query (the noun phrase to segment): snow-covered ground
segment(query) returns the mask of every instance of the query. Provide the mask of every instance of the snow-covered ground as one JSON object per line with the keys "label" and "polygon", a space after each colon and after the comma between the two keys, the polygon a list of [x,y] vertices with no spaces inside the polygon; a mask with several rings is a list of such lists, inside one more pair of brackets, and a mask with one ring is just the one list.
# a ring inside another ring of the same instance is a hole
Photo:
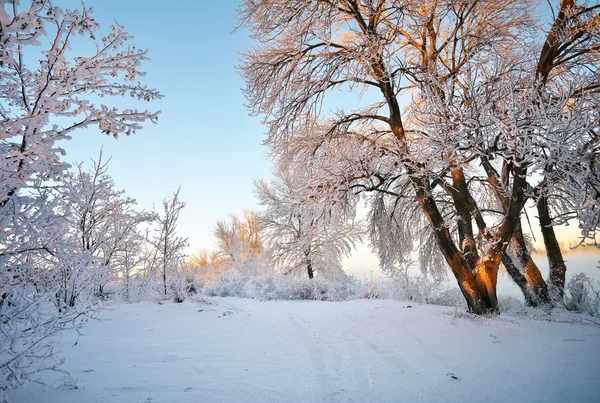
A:
{"label": "snow-covered ground", "polygon": [[384,300],[357,300],[345,302],[287,301],[264,302],[231,298],[216,299],[208,303],[146,303],[114,306],[100,316],[106,320],[90,323],[75,346],[76,334],[67,334],[58,346],[67,360],[64,368],[71,373],[71,378],[53,375],[44,377],[52,386],[29,385],[11,394],[12,399],[18,403],[133,402],[138,403],[219,402],[600,402],[600,325],[552,322],[507,316],[475,319],[455,313],[455,309]]}

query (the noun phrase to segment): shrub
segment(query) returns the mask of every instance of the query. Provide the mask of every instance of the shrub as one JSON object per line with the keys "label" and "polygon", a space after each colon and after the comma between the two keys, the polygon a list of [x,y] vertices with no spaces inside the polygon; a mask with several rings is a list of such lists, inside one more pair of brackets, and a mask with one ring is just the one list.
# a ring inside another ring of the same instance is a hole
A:
{"label": "shrub", "polygon": [[361,295],[361,286],[355,278],[349,276],[333,279],[316,278],[312,279],[281,275],[273,272],[249,273],[236,270],[230,270],[221,277],[220,281],[204,287],[203,292],[210,296],[233,296],[245,298],[253,298],[265,300],[313,300],[338,301],[356,298]]}
{"label": "shrub", "polygon": [[600,317],[600,283],[597,290],[590,278],[584,273],[577,273],[570,279],[565,288],[566,293],[565,298],[565,307],[569,310],[581,313],[585,313],[595,317]]}

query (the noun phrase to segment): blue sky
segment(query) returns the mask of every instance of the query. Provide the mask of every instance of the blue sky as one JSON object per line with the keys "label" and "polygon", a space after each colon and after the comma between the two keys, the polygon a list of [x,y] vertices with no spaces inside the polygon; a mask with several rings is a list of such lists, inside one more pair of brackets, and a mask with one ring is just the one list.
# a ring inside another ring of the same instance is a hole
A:
{"label": "blue sky", "polygon": [[[119,188],[124,189],[144,208],[158,207],[162,199],[168,196],[181,185],[181,197],[188,204],[180,219],[180,234],[190,238],[190,249],[213,248],[212,229],[216,220],[225,218],[231,213],[239,213],[246,207],[255,207],[252,180],[270,175],[270,164],[266,157],[266,150],[261,144],[265,130],[258,117],[249,117],[241,90],[244,84],[235,67],[238,63],[238,53],[251,43],[244,32],[234,32],[236,1],[194,1],[169,3],[144,0],[86,0],[85,5],[94,9],[93,15],[104,33],[114,19],[135,37],[133,43],[139,48],[150,48],[150,60],[144,67],[146,84],[161,91],[165,98],[144,106],[151,110],[162,110],[158,125],[148,124],[131,137],[122,136],[116,140],[101,134],[96,128],[74,133],[73,139],[61,145],[67,152],[66,161],[89,161],[103,147],[105,156],[112,156],[110,172]],[[80,7],[81,2],[65,0],[54,2],[64,8]]]}

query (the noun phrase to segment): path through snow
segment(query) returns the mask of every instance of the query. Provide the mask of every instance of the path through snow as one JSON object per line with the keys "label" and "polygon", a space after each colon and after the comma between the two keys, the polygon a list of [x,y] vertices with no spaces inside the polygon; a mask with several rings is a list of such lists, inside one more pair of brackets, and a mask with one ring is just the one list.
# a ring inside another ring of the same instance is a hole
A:
{"label": "path through snow", "polygon": [[65,367],[72,375],[65,386],[64,379],[47,377],[53,387],[28,386],[13,393],[13,400],[20,403],[47,402],[65,403],[98,402],[171,403],[184,402],[567,402],[600,402],[600,326],[548,322],[510,317],[475,319],[455,316],[454,309],[393,301],[359,300],[346,302],[278,301],[265,302],[227,298],[210,300],[212,304],[183,303],[118,305],[103,314],[104,321],[90,323],[75,347],[75,335],[66,335],[59,346],[67,360]]}

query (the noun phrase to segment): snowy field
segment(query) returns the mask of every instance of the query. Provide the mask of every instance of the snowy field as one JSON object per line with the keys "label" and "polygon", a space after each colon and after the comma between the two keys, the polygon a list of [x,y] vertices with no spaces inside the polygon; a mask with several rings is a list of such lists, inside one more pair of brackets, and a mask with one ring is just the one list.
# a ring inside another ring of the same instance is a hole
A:
{"label": "snowy field", "polygon": [[64,368],[71,373],[71,378],[55,375],[44,378],[51,386],[29,385],[12,393],[13,402],[40,403],[129,402],[133,403],[228,402],[600,402],[600,326],[582,323],[574,324],[512,316],[475,319],[456,313],[453,308],[420,305],[388,300],[357,300],[346,302],[289,301],[264,302],[231,298],[214,298],[207,303],[145,303],[113,306],[101,315],[104,320],[90,323],[75,346],[76,334],[66,335],[58,346],[67,360]]}

